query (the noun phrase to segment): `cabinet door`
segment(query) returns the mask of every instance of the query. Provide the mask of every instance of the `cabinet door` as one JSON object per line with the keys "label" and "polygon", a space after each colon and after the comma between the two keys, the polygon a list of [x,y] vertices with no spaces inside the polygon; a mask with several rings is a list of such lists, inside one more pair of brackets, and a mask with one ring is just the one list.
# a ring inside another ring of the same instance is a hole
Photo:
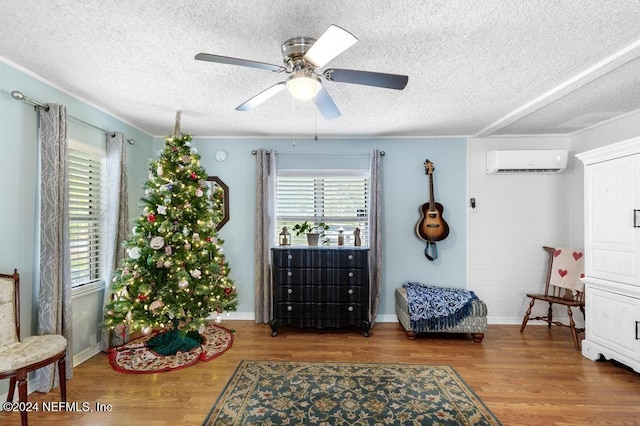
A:
{"label": "cabinet door", "polygon": [[587,284],[586,295],[586,338],[591,341],[633,359],[640,360],[640,341],[638,336],[640,324],[640,299],[630,297],[592,287]]}
{"label": "cabinet door", "polygon": [[640,285],[640,228],[634,228],[634,224],[640,227],[640,213],[636,219],[634,209],[640,209],[640,154],[588,165],[585,169],[585,246],[586,252],[585,263],[586,275],[593,277],[635,285]]}

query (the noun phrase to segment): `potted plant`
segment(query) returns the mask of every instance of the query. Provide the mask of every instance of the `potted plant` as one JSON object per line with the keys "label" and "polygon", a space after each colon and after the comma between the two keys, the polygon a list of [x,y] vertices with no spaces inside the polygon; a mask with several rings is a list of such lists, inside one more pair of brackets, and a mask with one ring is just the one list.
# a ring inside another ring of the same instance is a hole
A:
{"label": "potted plant", "polygon": [[322,222],[318,223],[318,225],[314,225],[305,221],[300,224],[295,224],[292,230],[296,233],[296,237],[306,233],[309,246],[317,246],[321,236],[323,239],[323,243],[328,243],[327,239],[324,239],[325,233],[329,228],[329,226]]}

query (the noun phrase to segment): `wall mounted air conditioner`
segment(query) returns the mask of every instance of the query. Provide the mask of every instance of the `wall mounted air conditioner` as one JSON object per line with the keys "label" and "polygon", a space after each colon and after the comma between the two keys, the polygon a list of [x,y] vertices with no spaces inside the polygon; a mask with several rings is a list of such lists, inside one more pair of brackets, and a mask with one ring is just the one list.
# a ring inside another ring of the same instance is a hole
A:
{"label": "wall mounted air conditioner", "polygon": [[487,152],[486,163],[486,173],[491,174],[534,173],[559,173],[566,169],[568,157],[568,150],[495,150]]}

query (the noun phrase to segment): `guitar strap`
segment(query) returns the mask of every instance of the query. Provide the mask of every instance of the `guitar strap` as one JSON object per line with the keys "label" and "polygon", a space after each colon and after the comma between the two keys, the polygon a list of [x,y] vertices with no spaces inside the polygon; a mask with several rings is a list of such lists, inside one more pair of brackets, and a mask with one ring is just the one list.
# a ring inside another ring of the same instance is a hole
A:
{"label": "guitar strap", "polygon": [[425,256],[429,261],[433,261],[437,259],[438,257],[438,252],[436,242],[428,241],[427,240],[426,245],[424,251]]}

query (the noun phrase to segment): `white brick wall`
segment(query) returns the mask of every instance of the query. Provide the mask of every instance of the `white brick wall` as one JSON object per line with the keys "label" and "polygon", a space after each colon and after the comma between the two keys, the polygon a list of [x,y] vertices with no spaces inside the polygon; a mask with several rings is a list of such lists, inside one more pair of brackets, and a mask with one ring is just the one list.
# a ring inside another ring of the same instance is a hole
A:
{"label": "white brick wall", "polygon": [[[489,323],[520,323],[528,305],[527,292],[540,292],[545,277],[546,253],[541,246],[564,246],[569,244],[568,186],[570,171],[558,174],[487,175],[485,171],[486,152],[495,149],[569,149],[569,139],[565,137],[523,138],[498,138],[470,139],[468,146],[468,198],[476,198],[476,213],[468,212],[468,289],[475,291],[488,305]],[[546,312],[546,307],[537,302],[534,314]]]}

